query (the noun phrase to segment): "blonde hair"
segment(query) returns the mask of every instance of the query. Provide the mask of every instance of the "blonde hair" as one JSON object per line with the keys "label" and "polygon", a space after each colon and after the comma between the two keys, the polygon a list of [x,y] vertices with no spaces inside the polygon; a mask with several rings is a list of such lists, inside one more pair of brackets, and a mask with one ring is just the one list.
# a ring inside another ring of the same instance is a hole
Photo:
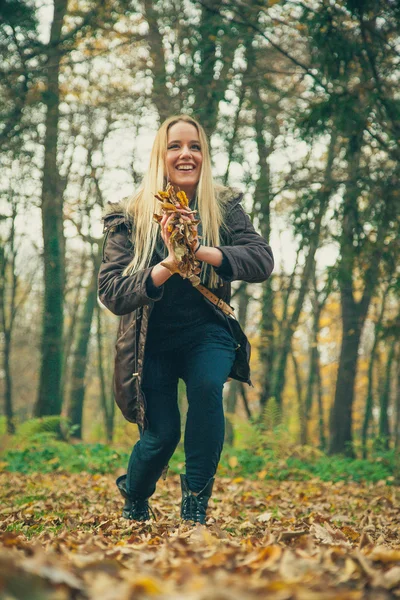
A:
{"label": "blonde hair", "polygon": [[[133,221],[132,240],[134,251],[133,259],[124,271],[124,275],[130,275],[149,266],[155,249],[160,225],[153,221],[153,213],[161,214],[160,202],[153,195],[166,187],[165,156],[166,158],[168,130],[171,126],[181,121],[191,124],[196,128],[199,136],[203,160],[197,191],[198,216],[202,224],[202,244],[209,246],[218,246],[220,242],[219,228],[224,225],[224,207],[225,203],[220,192],[226,188],[215,184],[212,177],[209,147],[205,131],[197,121],[188,115],[178,115],[167,118],[162,124],[157,132],[151,153],[149,167],[137,192],[128,201],[126,207],[126,216]],[[207,263],[202,263],[201,281],[210,287],[217,287],[219,278],[214,271]]]}

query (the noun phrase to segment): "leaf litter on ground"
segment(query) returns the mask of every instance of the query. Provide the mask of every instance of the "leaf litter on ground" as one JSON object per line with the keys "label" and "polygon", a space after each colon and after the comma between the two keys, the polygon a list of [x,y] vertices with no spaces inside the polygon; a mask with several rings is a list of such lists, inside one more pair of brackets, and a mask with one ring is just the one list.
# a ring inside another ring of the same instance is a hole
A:
{"label": "leaf litter on ground", "polygon": [[207,526],[181,522],[179,514],[180,494],[177,475],[160,482],[150,504],[158,519],[140,523],[127,521],[120,516],[123,502],[111,476],[61,473],[26,475],[5,472],[0,475],[0,598],[36,600],[117,600],[150,599],[224,600],[270,598],[277,600],[383,600],[400,597],[400,488],[393,486],[336,482],[253,481],[218,478],[209,508]]}

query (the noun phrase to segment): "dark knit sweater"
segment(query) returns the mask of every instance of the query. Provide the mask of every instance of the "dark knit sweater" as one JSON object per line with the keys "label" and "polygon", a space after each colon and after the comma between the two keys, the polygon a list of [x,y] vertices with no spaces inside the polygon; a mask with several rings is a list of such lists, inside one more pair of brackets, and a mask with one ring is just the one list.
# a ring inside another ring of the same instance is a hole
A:
{"label": "dark knit sweater", "polygon": [[[147,333],[146,346],[154,350],[168,350],[174,348],[183,330],[195,330],[209,322],[222,324],[200,292],[194,288],[188,279],[184,279],[178,274],[174,274],[160,287],[155,286],[150,275],[146,282],[147,293],[150,297],[158,298],[163,287],[163,294],[161,299],[155,302],[150,316]],[[224,257],[220,267],[213,267],[218,275],[231,275],[232,271],[228,260]]]}

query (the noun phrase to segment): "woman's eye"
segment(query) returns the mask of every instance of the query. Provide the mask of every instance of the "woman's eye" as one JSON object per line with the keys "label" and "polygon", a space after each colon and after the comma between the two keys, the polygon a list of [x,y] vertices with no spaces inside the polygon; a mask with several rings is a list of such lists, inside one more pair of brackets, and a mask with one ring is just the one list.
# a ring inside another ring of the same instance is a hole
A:
{"label": "woman's eye", "polygon": [[[179,149],[181,145],[177,144],[172,144],[166,147],[169,150],[175,149]],[[201,151],[201,146],[198,144],[192,144],[190,148],[197,151]]]}

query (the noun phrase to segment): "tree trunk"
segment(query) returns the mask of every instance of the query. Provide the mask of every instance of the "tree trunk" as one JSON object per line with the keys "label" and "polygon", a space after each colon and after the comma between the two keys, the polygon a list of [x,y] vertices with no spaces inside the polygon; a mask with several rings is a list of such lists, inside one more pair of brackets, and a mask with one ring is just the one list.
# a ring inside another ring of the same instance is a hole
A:
{"label": "tree trunk", "polygon": [[148,40],[150,56],[152,60],[153,90],[152,98],[155,104],[160,117],[161,123],[169,116],[179,111],[175,105],[177,100],[170,97],[166,84],[167,82],[167,77],[164,52],[163,38],[158,23],[157,16],[157,12],[154,7],[156,3],[152,0],[144,0],[145,16],[149,27]]}
{"label": "tree trunk", "polygon": [[63,361],[61,385],[61,392],[63,399],[69,392],[67,383],[70,379],[70,359],[76,332],[76,327],[79,315],[79,310],[82,300],[82,279],[87,269],[87,256],[83,256],[79,275],[78,282],[75,286],[73,299],[72,299],[69,317],[67,315],[65,324],[66,329],[63,341]]}
{"label": "tree trunk", "polygon": [[337,134],[334,128],[331,133],[331,137],[328,152],[327,163],[324,176],[324,183],[322,187],[318,198],[319,202],[319,209],[314,218],[314,228],[309,243],[309,247],[306,256],[304,269],[302,274],[300,288],[294,305],[292,314],[282,334],[282,344],[277,361],[277,367],[274,373],[274,378],[272,390],[272,394],[278,406],[282,406],[282,396],[285,383],[285,375],[287,359],[291,348],[292,338],[297,326],[312,274],[315,255],[319,245],[322,220],[327,209],[333,188],[332,175],[333,162],[336,154],[335,151]]}
{"label": "tree trunk", "polygon": [[389,349],[385,373],[384,386],[383,392],[381,396],[379,426],[379,436],[380,444],[383,449],[388,450],[390,446],[390,430],[388,410],[390,401],[392,378],[392,369],[395,356],[396,338],[393,338],[391,343]]}
{"label": "tree trunk", "polygon": [[312,408],[312,404],[315,386],[316,378],[318,355],[318,338],[320,326],[320,317],[322,306],[318,301],[318,294],[315,270],[315,260],[314,263],[313,275],[314,289],[314,297],[311,298],[313,313],[313,317],[310,348],[309,351],[309,370],[307,382],[306,395],[304,405],[304,414],[300,415],[301,431],[301,444],[306,445],[308,442],[308,425]]}
{"label": "tree trunk", "polygon": [[231,380],[229,390],[226,400],[225,421],[225,443],[230,446],[234,446],[234,431],[233,424],[231,420],[232,416],[235,414],[237,402],[237,398],[240,391],[239,386],[240,386],[240,382],[236,380]]}
{"label": "tree trunk", "polygon": [[47,53],[47,88],[43,96],[47,110],[45,127],[43,179],[42,184],[42,221],[44,248],[44,298],[40,377],[38,397],[34,411],[35,416],[56,415],[61,414],[62,402],[61,388],[62,366],[63,306],[64,275],[63,201],[61,191],[61,181],[57,161],[58,124],[59,120],[59,75],[61,56],[60,41],[63,22],[67,9],[67,0],[54,0],[54,13]]}
{"label": "tree trunk", "polygon": [[[234,445],[234,432],[233,425],[230,419],[231,415],[235,415],[238,395],[240,392],[240,382],[232,379],[230,386],[226,402],[226,413],[225,420],[226,434],[225,439],[228,445]],[[247,318],[247,313],[249,297],[247,293],[247,283],[242,282],[237,292],[238,302],[238,319],[243,329],[245,329]]]}
{"label": "tree trunk", "polygon": [[227,154],[228,158],[227,165],[224,176],[223,180],[223,184],[227,187],[229,179],[230,168],[234,155],[235,148],[238,141],[237,138],[239,128],[240,120],[240,115],[246,93],[246,87],[245,82],[246,74],[249,70],[249,66],[247,66],[246,72],[243,77],[241,90],[240,91],[238,102],[238,106],[236,112],[231,135],[229,139]]}
{"label": "tree trunk", "polygon": [[96,264],[89,286],[88,285],[87,294],[78,328],[78,337],[75,350],[73,357],[73,363],[71,371],[71,380],[70,401],[68,411],[68,416],[74,429],[73,437],[80,439],[82,438],[82,425],[83,407],[85,392],[85,377],[88,355],[88,348],[93,314],[97,301],[97,284],[98,268]]}
{"label": "tree trunk", "polygon": [[302,444],[308,444],[308,429],[311,413],[314,394],[317,393],[318,403],[319,425],[319,431],[320,443],[325,444],[325,440],[323,414],[322,389],[319,366],[320,362],[320,357],[318,347],[318,338],[320,330],[320,319],[322,311],[331,292],[332,282],[332,276],[329,274],[321,300],[319,296],[315,266],[315,262],[312,276],[314,293],[311,297],[313,316],[312,335],[310,347],[309,370],[305,403],[304,427],[302,431],[303,435]]}
{"label": "tree trunk", "polygon": [[[207,134],[211,136],[215,129],[218,119],[219,103],[223,98],[229,82],[229,71],[232,65],[237,46],[228,35],[220,36],[220,32],[225,30],[227,26],[225,20],[218,12],[223,4],[222,0],[214,0],[212,12],[202,4],[201,11],[201,20],[198,30],[199,37],[198,50],[200,57],[200,73],[194,73],[188,85],[194,89],[196,100],[195,108],[198,107],[198,116]],[[218,78],[215,77],[216,64],[222,60],[222,68]]]}
{"label": "tree trunk", "polygon": [[348,182],[344,200],[341,246],[341,256],[338,277],[341,297],[342,319],[342,341],[334,402],[330,413],[330,441],[329,450],[330,454],[342,453],[354,458],[354,452],[352,442],[352,410],[354,395],[354,388],[357,366],[359,344],[363,322],[353,295],[353,277],[355,257],[353,243],[357,222],[357,211],[358,189],[357,185],[362,141],[362,129],[350,138],[347,152],[348,166]]}
{"label": "tree trunk", "polygon": [[338,281],[340,289],[342,316],[342,342],[334,401],[330,416],[330,441],[329,454],[343,453],[354,458],[352,430],[352,410],[354,398],[354,387],[357,370],[359,344],[362,331],[373,294],[377,284],[378,272],[382,254],[383,244],[387,228],[387,221],[382,214],[379,225],[373,250],[369,256],[369,266],[363,273],[364,291],[360,301],[356,302],[354,298],[353,284],[357,251],[355,235],[359,227],[358,202],[359,191],[358,184],[363,133],[361,129],[350,138],[347,152],[348,168],[348,180],[346,192],[344,198],[342,231],[340,243],[341,256],[338,268]]}
{"label": "tree trunk", "polygon": [[[255,112],[255,119],[254,123],[258,155],[259,173],[254,194],[254,212],[259,218],[261,235],[269,242],[271,233],[270,216],[270,205],[272,201],[269,158],[274,149],[274,144],[267,145],[264,138],[265,122],[267,115],[267,107],[260,96],[258,86],[254,86],[251,97]],[[271,394],[271,376],[273,368],[274,346],[273,324],[274,298],[272,287],[273,276],[261,285],[262,288],[260,334],[260,361],[262,365],[262,375],[259,402],[260,418],[262,418],[268,399]],[[256,69],[256,56],[254,48],[249,43],[248,48],[248,61],[252,66],[249,76],[253,76]],[[277,124],[272,133],[276,134],[279,128]],[[276,135],[271,135],[274,140]]]}
{"label": "tree trunk", "polygon": [[[16,301],[18,282],[16,267],[15,224],[17,213],[17,205],[16,201],[12,200],[11,205],[11,225],[9,235],[5,245],[0,245],[0,323],[4,338],[3,351],[4,393],[4,408],[7,426],[7,432],[11,435],[15,433],[15,426],[13,402],[13,386],[11,370],[11,356],[13,331],[17,310]],[[9,303],[8,309],[6,306],[7,299]]]}
{"label": "tree trunk", "polygon": [[319,429],[320,449],[325,452],[326,450],[326,442],[325,429],[323,409],[323,402],[322,385],[320,369],[320,362],[318,350],[317,351],[318,355],[317,356],[316,368],[317,390],[318,411],[319,423]]}
{"label": "tree trunk", "polygon": [[367,440],[369,427],[373,408],[373,400],[374,368],[378,344],[382,327],[382,323],[386,304],[387,294],[387,290],[385,290],[382,295],[381,308],[378,320],[375,325],[374,340],[370,356],[368,368],[368,383],[366,403],[365,411],[362,430],[362,456],[365,460],[367,457]]}
{"label": "tree trunk", "polygon": [[12,379],[10,366],[11,354],[11,339],[10,332],[8,331],[4,333],[3,366],[4,371],[5,387],[4,393],[5,401],[5,412],[7,427],[7,431],[10,435],[15,433],[15,426],[13,405],[12,396]]}
{"label": "tree trunk", "polygon": [[[300,439],[301,437],[305,411],[303,396],[303,387],[300,373],[297,359],[292,348],[291,355],[294,369],[296,388],[297,395],[298,413],[300,433]],[[301,443],[301,438],[299,442]]]}
{"label": "tree trunk", "polygon": [[107,442],[111,443],[113,438],[114,416],[114,400],[112,396],[111,403],[107,401],[106,383],[105,382],[106,379],[104,369],[102,344],[103,334],[102,334],[101,311],[97,303],[96,302],[97,326],[97,339],[98,361],[98,369],[100,384],[100,402],[103,414]]}
{"label": "tree trunk", "polygon": [[340,355],[334,404],[330,416],[330,432],[331,436],[329,450],[330,454],[339,453],[343,453],[351,457],[355,457],[352,445],[352,410],[354,395],[354,386],[357,369],[358,353],[361,331],[359,324],[357,326],[358,318],[357,310],[348,310],[343,313],[343,335]]}
{"label": "tree trunk", "polygon": [[400,448],[400,343],[398,349],[398,353],[396,367],[397,372],[396,377],[396,406],[395,427],[395,433],[394,446],[396,450]]}

